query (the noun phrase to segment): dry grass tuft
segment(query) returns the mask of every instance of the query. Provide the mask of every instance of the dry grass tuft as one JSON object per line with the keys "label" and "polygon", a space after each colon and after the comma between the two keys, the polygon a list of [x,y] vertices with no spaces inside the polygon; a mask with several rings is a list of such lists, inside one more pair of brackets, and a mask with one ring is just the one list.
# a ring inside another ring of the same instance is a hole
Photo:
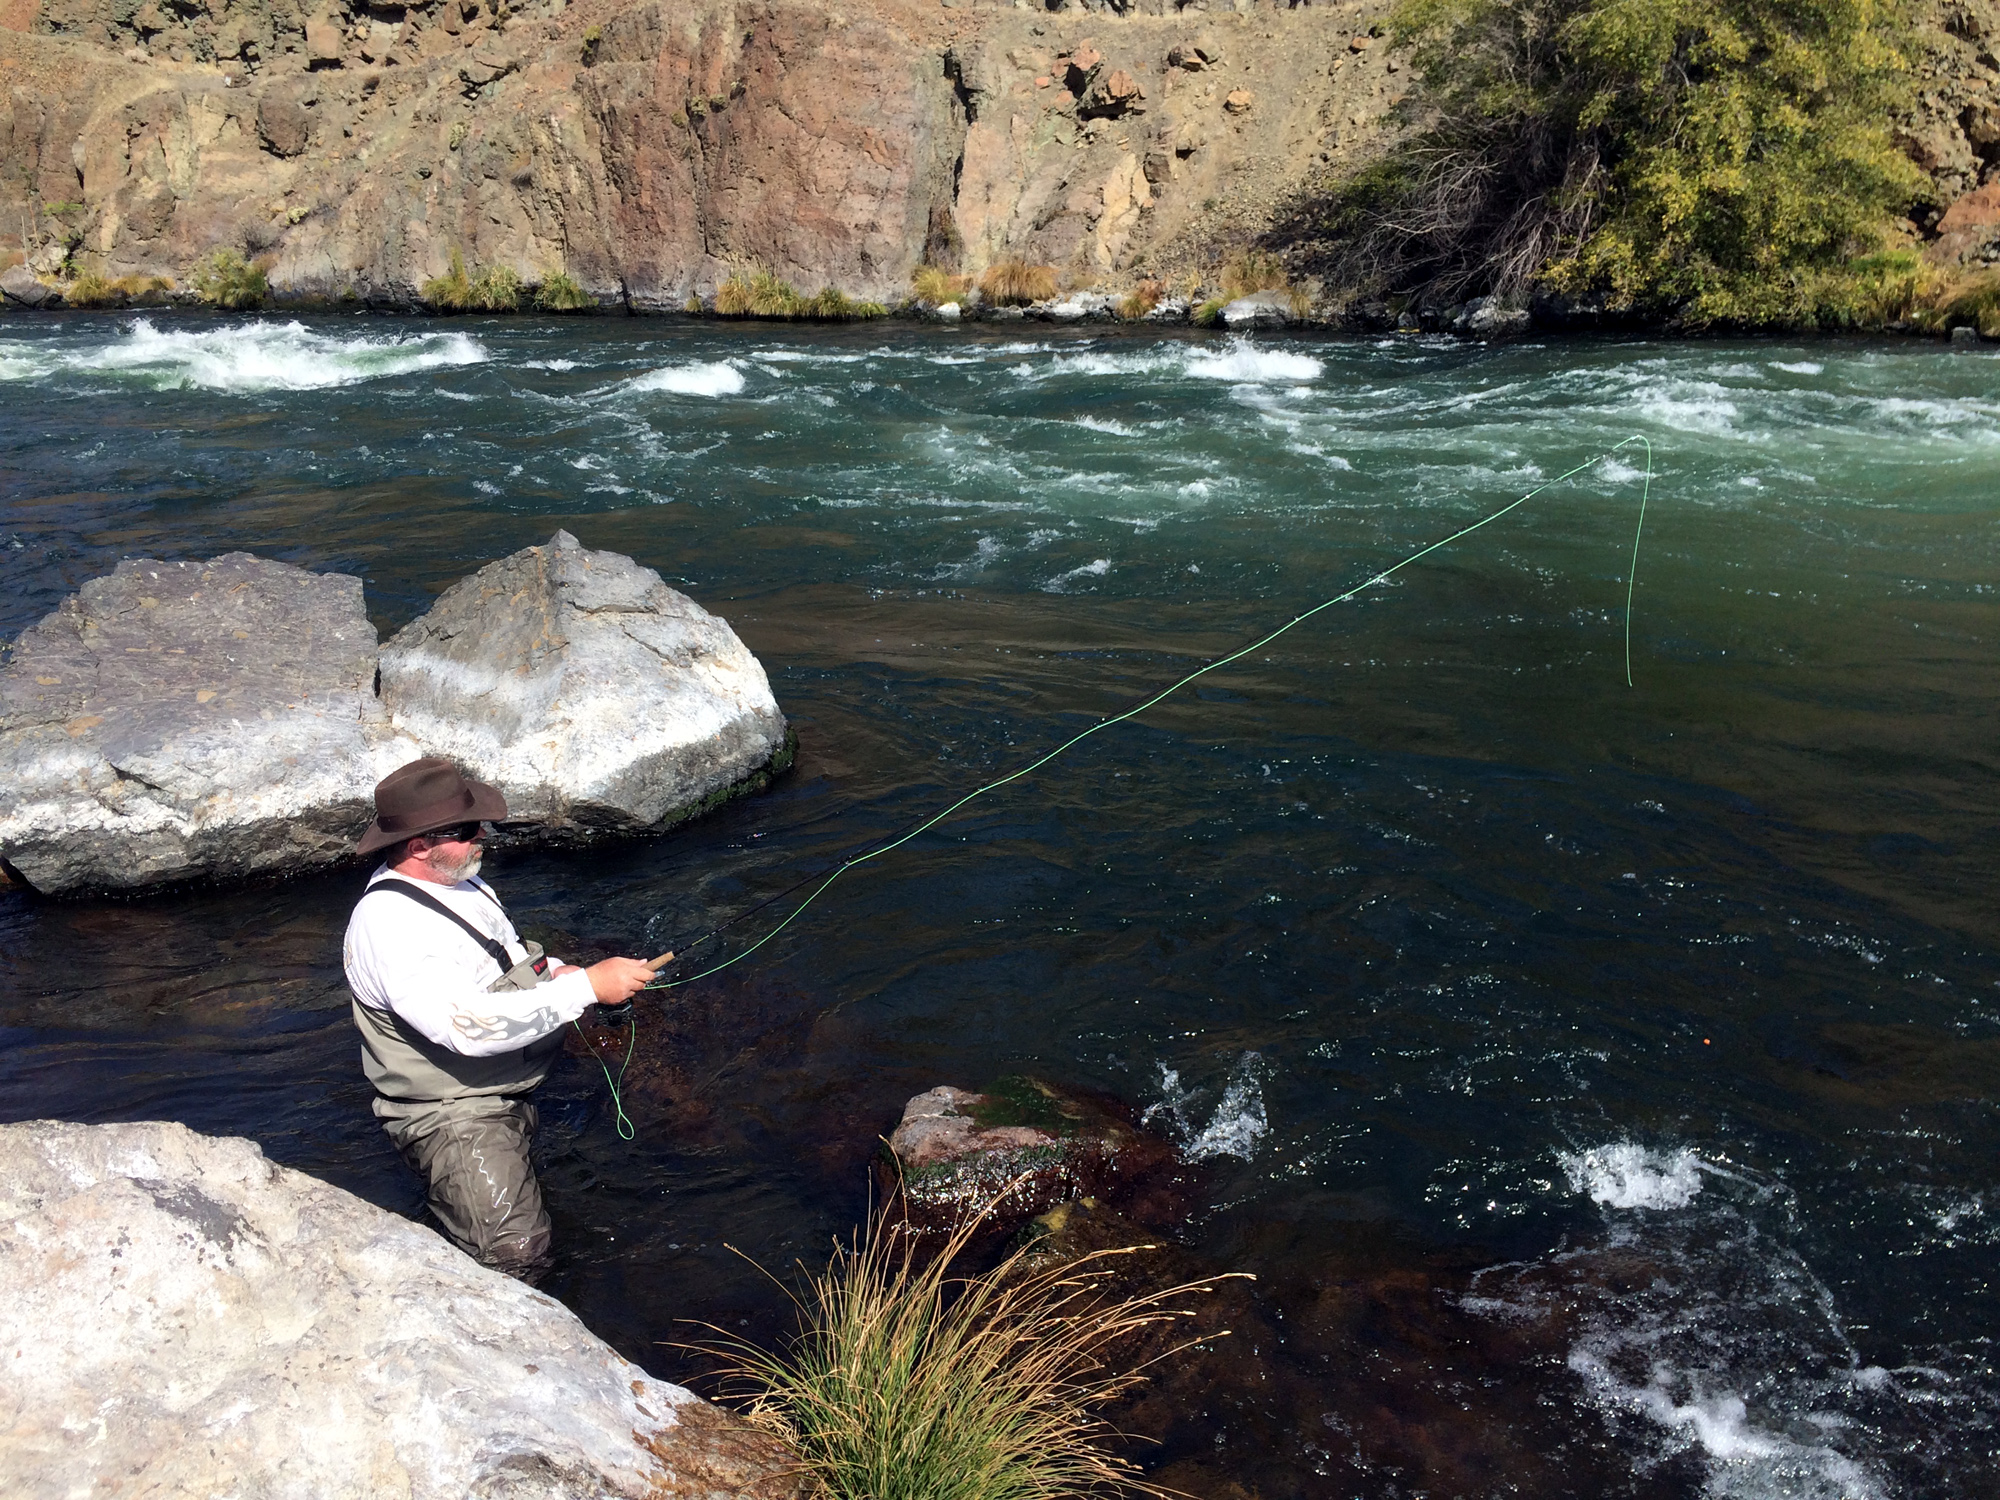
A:
{"label": "dry grass tuft", "polygon": [[1128,320],[1140,320],[1154,310],[1165,297],[1167,289],[1165,283],[1157,279],[1147,278],[1117,303],[1116,311],[1121,318]]}
{"label": "dry grass tuft", "polygon": [[1010,259],[994,263],[979,277],[979,287],[986,299],[1002,306],[1024,305],[1047,300],[1055,296],[1059,289],[1058,274],[1053,266],[1033,265],[1019,259]]}
{"label": "dry grass tuft", "polygon": [[962,300],[972,286],[972,277],[953,274],[935,265],[921,265],[912,275],[912,299],[922,306],[935,307]]}
{"label": "dry grass tuft", "polygon": [[1222,289],[1228,298],[1232,299],[1268,290],[1289,290],[1290,282],[1285,266],[1277,256],[1268,252],[1251,249],[1240,252],[1225,265],[1222,275]]}
{"label": "dry grass tuft", "polygon": [[804,296],[788,283],[760,267],[747,273],[733,272],[717,289],[713,311],[723,316],[777,319],[837,321],[884,316],[886,309],[882,304],[858,300],[830,286],[811,297]]}
{"label": "dry grass tuft", "polygon": [[485,311],[490,312],[511,312],[519,309],[524,294],[520,276],[510,268],[502,266],[488,267],[469,275],[461,252],[454,248],[450,268],[445,275],[426,281],[419,290],[421,298],[437,312]]}
{"label": "dry grass tuft", "polygon": [[101,308],[122,305],[125,299],[113,282],[93,270],[85,270],[76,276],[64,293],[65,304],[74,308]]}
{"label": "dry grass tuft", "polygon": [[984,1223],[984,1213],[967,1221],[935,1260],[919,1261],[914,1240],[886,1215],[878,1217],[865,1241],[836,1249],[824,1273],[809,1274],[797,1302],[802,1330],[788,1351],[776,1355],[731,1337],[704,1349],[726,1360],[725,1385],[749,1401],[748,1416],[788,1439],[826,1500],[1067,1500],[1104,1493],[1172,1494],[1146,1482],[1137,1466],[1112,1450],[1117,1434],[1099,1415],[1105,1404],[1144,1381],[1146,1366],[1187,1349],[1191,1339],[1133,1369],[1119,1369],[1116,1354],[1138,1334],[1194,1316],[1182,1303],[1212,1286],[1195,1282],[1139,1296],[1113,1297],[1114,1259],[1149,1247],[1099,1252],[1041,1268],[1020,1248],[989,1273],[955,1278],[949,1268]]}

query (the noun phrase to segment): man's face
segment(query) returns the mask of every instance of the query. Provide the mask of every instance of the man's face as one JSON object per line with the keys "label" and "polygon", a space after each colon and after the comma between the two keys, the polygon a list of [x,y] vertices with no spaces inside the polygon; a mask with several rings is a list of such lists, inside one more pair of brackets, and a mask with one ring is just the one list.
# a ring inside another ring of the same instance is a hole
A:
{"label": "man's face", "polygon": [[453,885],[477,875],[482,863],[484,827],[475,823],[462,828],[442,830],[427,839],[431,846],[422,856],[426,864],[440,880]]}

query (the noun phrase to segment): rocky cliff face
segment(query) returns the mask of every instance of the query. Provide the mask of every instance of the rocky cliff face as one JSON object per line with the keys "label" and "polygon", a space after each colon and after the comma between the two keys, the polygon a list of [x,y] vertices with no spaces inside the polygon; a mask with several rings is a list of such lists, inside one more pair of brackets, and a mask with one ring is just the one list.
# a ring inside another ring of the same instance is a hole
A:
{"label": "rocky cliff face", "polygon": [[1210,12],[1147,0],[1125,12],[954,6],[923,0],[793,3],[789,0],[552,0],[517,13],[503,0],[298,5],[277,0],[6,0],[0,37],[0,256],[50,270],[69,253],[103,274],[183,276],[196,257],[225,245],[261,259],[279,293],[400,304],[452,260],[508,266],[530,283],[562,269],[607,303],[676,308],[735,270],[759,264],[800,285],[896,299],[923,259],[972,270],[1013,255],[1087,275],[1165,270],[1209,259],[1378,120],[1407,77],[1366,36],[1382,4]]}
{"label": "rocky cliff face", "polygon": [[[108,275],[184,276],[193,260],[223,246],[259,259],[278,295],[404,306],[453,259],[511,269],[529,284],[563,270],[607,305],[676,309],[735,271],[761,265],[797,285],[895,301],[924,260],[969,271],[1014,256],[1112,284],[1212,267],[1271,224],[1284,200],[1365,153],[1410,75],[1374,37],[1388,0],[1315,5],[1264,0],[963,0],[529,0],[180,0],[0,0],[0,269],[22,260],[46,273],[66,260]],[[1993,0],[1941,0],[1927,33],[1922,99],[1903,141],[1939,182],[1938,205],[1919,228],[1958,258],[1992,258],[2000,228],[2000,8]]]}

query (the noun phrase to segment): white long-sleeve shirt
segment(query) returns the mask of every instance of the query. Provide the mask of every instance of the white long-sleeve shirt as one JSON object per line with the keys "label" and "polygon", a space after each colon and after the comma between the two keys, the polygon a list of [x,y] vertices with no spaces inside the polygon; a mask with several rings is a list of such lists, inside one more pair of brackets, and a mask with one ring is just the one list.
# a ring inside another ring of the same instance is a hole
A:
{"label": "white long-sleeve shirt", "polygon": [[[525,990],[488,991],[504,971],[489,952],[450,919],[394,891],[368,895],[358,902],[345,933],[344,966],[351,990],[360,1004],[392,1012],[434,1044],[465,1056],[488,1057],[519,1050],[581,1015],[595,998],[588,975],[580,970]],[[426,882],[412,882],[502,944],[515,963],[529,955],[488,884],[475,877],[452,886]],[[370,889],[392,873],[384,864],[370,877]]]}

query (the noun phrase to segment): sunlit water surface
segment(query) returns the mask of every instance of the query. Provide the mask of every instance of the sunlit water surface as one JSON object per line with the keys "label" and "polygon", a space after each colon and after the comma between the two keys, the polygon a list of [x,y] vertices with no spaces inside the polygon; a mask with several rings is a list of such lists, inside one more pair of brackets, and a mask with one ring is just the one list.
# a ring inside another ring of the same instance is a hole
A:
{"label": "sunlit water surface", "polygon": [[[1159,1474],[1205,1494],[1983,1496],[1998,1492],[2000,925],[2000,715],[2000,358],[1922,344],[1341,342],[1008,329],[818,331],[634,321],[218,322],[163,316],[0,320],[0,630],[12,636],[123,556],[207,557],[236,547],[362,577],[385,639],[467,570],[555,531],[635,556],[731,622],[763,661],[802,742],[799,768],[776,789],[658,842],[494,860],[489,873],[521,916],[602,946],[649,953],[685,939],[1635,433],[1655,452],[1626,686],[1623,605],[1645,460],[1637,445],[853,875],[755,958],[642,1019],[622,1142],[595,1065],[571,1057],[544,1091],[542,1158],[564,1256],[549,1286],[626,1354],[674,1376],[693,1318],[776,1337],[782,1300],[726,1243],[773,1267],[818,1258],[866,1212],[868,1152],[913,1091],[1023,1071],[1123,1095],[1209,1165],[1208,1197],[1181,1238],[1208,1262],[1254,1271],[1271,1341],[1214,1357],[1208,1393],[1149,1420]],[[337,961],[354,871],[268,888],[99,905],[0,899],[0,1118],[180,1119],[415,1215],[422,1198],[369,1116]]]}

